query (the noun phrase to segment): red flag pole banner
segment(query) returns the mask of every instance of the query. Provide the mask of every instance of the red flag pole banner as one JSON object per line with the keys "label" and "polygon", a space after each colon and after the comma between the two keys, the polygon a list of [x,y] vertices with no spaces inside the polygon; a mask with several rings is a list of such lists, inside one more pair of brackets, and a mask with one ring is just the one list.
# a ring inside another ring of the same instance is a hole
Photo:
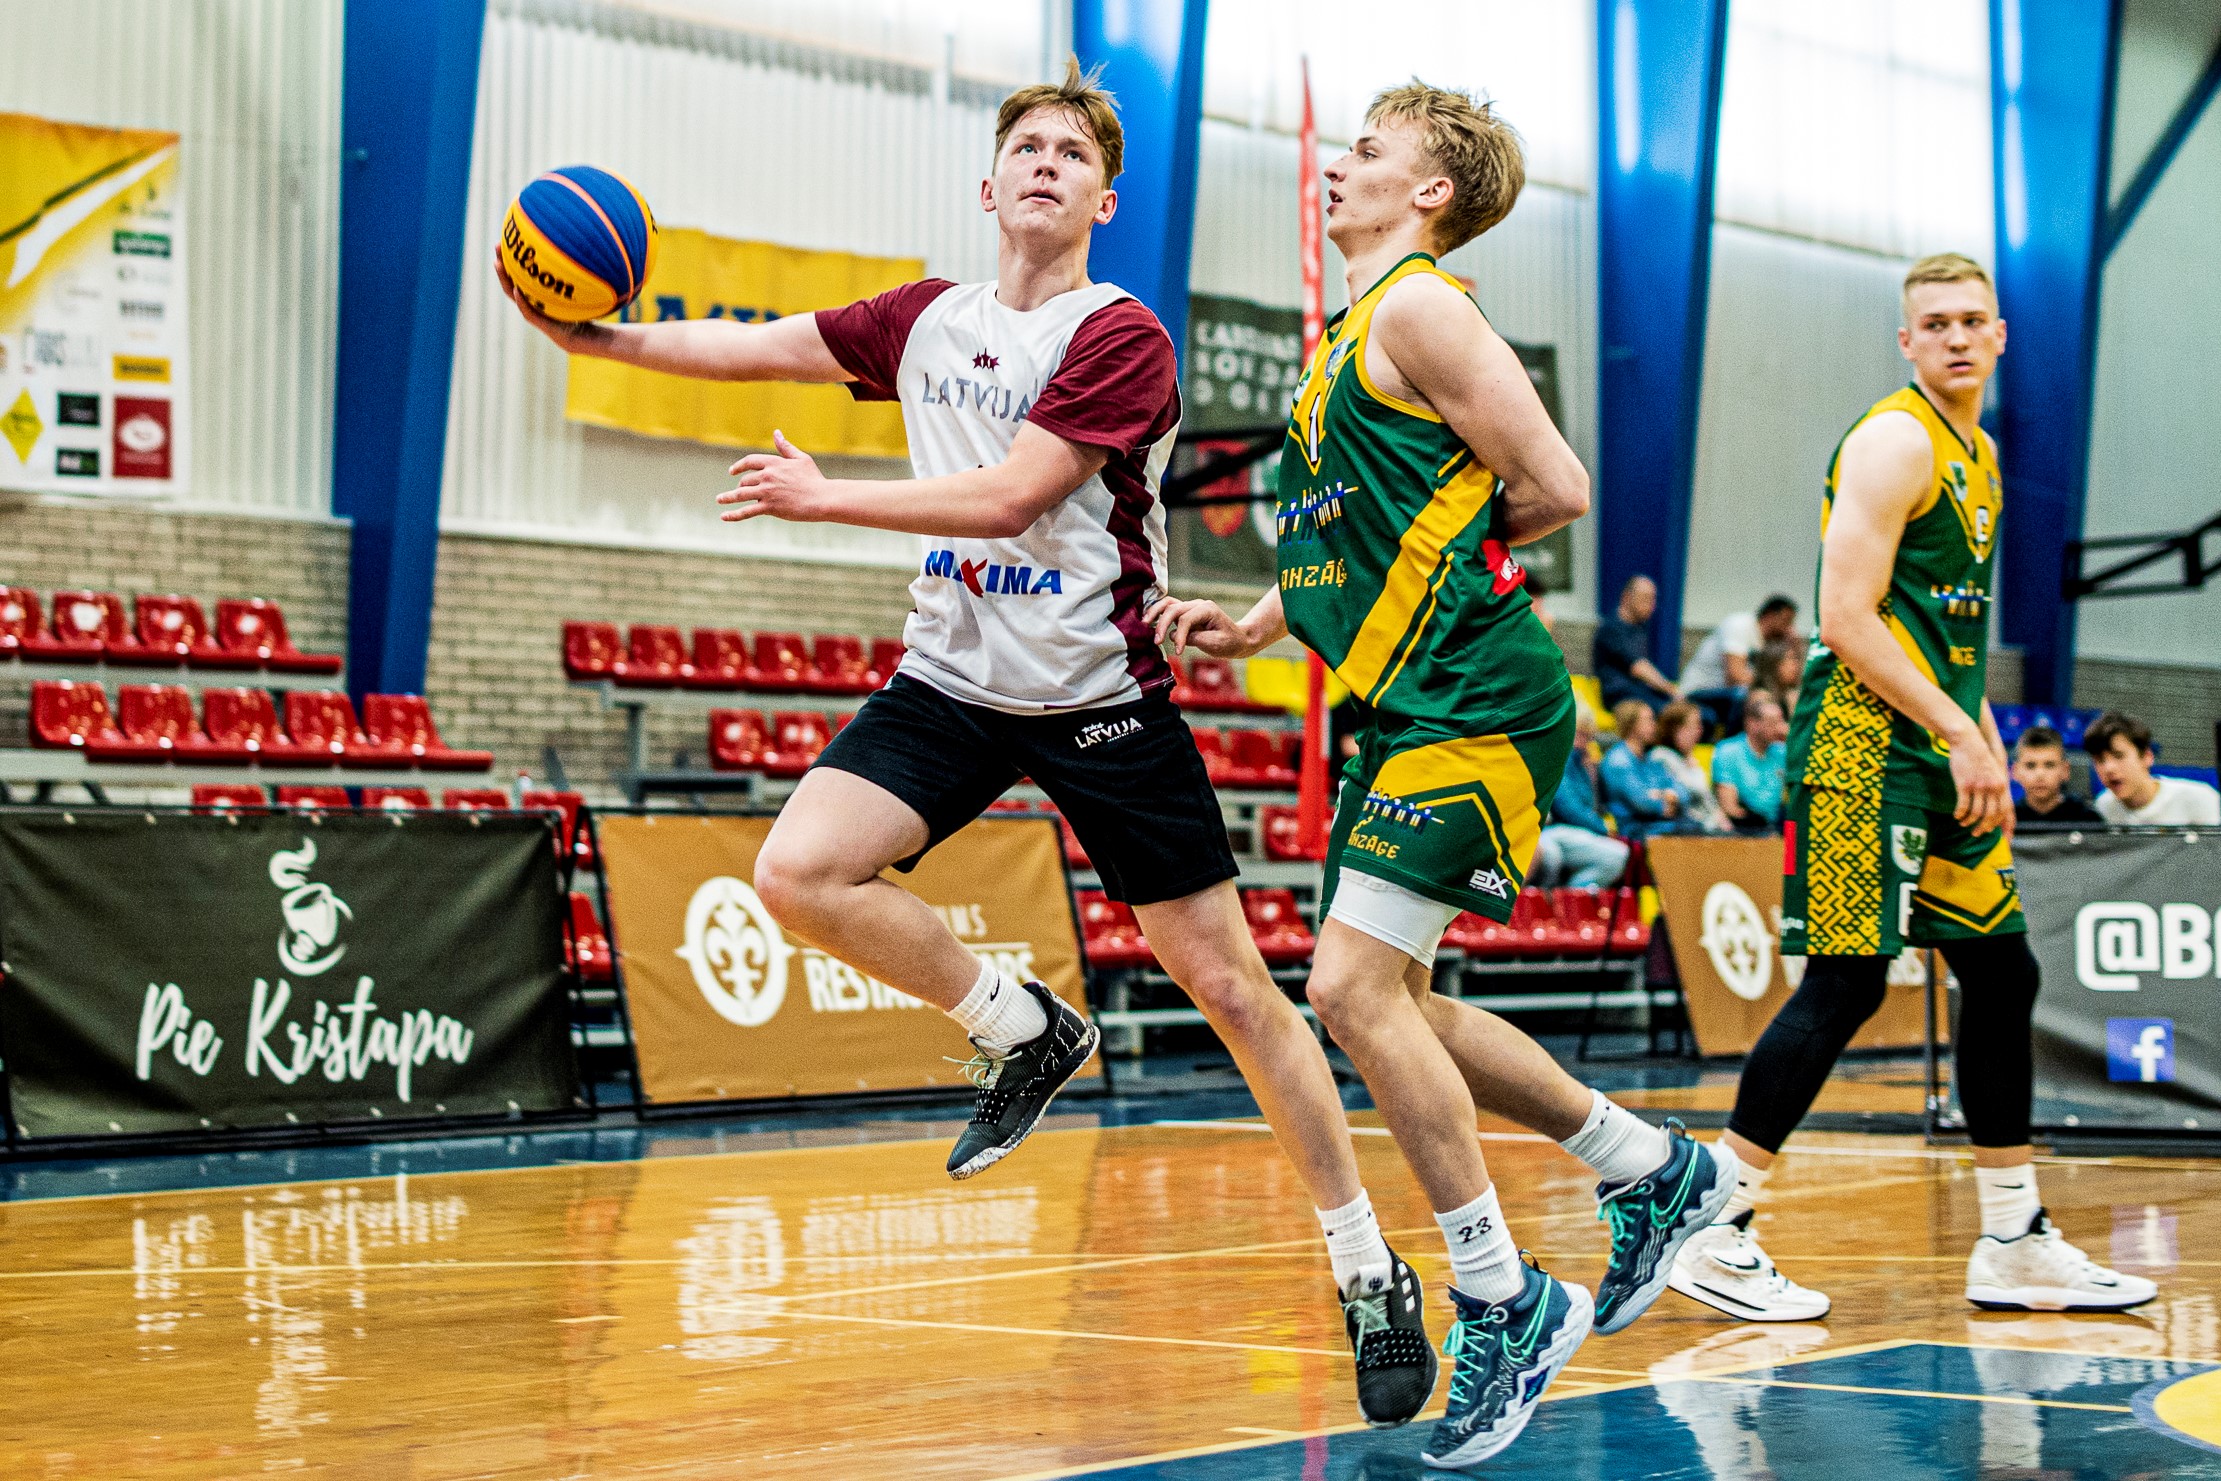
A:
{"label": "red flag pole banner", "polygon": [[[1323,334],[1323,235],[1315,121],[1306,58],[1301,62],[1303,107],[1299,144],[1299,220],[1303,298],[1303,354],[1307,367]],[[1299,780],[1298,821],[1302,848],[1310,858],[1324,859],[1331,816],[1325,666],[1317,654],[1307,654],[1303,759]]]}

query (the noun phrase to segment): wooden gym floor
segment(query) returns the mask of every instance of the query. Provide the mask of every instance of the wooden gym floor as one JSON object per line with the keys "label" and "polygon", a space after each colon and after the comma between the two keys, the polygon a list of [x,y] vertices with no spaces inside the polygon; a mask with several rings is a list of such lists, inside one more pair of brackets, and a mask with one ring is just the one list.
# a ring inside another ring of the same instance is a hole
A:
{"label": "wooden gym floor", "polygon": [[[1126,1124],[1081,1102],[1008,1162],[960,1187],[941,1172],[950,1125],[889,1121],[731,1139],[696,1127],[576,1160],[525,1155],[497,1168],[275,1181],[311,1156],[195,1160],[167,1191],[25,1198],[0,1205],[0,1476],[59,1478],[851,1478],[1419,1478],[1423,1428],[1361,1429],[1317,1227],[1301,1187],[1253,1119],[1224,1113]],[[1825,1323],[1736,1326],[1670,1293],[1632,1330],[1584,1346],[1519,1444],[1480,1474],[1543,1477],[2108,1478],[2221,1476],[2221,1163],[2145,1158],[2046,1160],[2040,1175],[2054,1217],[2093,1254],[2158,1278],[2162,1298],[2140,1314],[2109,1317],[1977,1313],[1958,1294],[1975,1208],[1964,1155],[1907,1137],[1811,1134],[1794,1143],[1761,1219],[1768,1247],[1794,1275],[1836,1297]],[[1517,1236],[1553,1270],[1593,1283],[1606,1245],[1584,1169],[1540,1138],[1487,1122],[1486,1147]],[[1360,1161],[1392,1239],[1434,1288],[1447,1274],[1438,1236],[1391,1144],[1361,1112]],[[1919,1101],[1900,1072],[1836,1090],[1835,1103]],[[1626,1095],[1652,1105],[1716,1106],[1723,1081]]]}

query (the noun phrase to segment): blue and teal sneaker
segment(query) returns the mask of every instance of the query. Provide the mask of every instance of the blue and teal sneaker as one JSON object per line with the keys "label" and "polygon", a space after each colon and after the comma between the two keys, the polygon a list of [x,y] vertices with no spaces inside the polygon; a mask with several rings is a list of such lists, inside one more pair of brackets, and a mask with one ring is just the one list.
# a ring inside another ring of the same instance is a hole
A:
{"label": "blue and teal sneaker", "polygon": [[1664,1122],[1670,1145],[1669,1158],[1659,1169],[1618,1188],[1599,1185],[1599,1215],[1611,1228],[1611,1250],[1608,1268],[1597,1287],[1595,1305],[1596,1331],[1601,1334],[1617,1333],[1638,1319],[1666,1289],[1677,1253],[1686,1241],[1715,1220],[1734,1192],[1739,1170],[1737,1158],[1723,1145],[1697,1143],[1677,1119]]}
{"label": "blue and teal sneaker", "polygon": [[1593,1304],[1586,1289],[1551,1278],[1523,1251],[1524,1289],[1505,1303],[1486,1303],[1452,1287],[1450,1293],[1457,1317],[1443,1349],[1453,1363],[1447,1412],[1434,1429],[1421,1457],[1429,1466],[1454,1469],[1475,1465],[1507,1449],[1523,1430],[1545,1389],[1592,1330]]}

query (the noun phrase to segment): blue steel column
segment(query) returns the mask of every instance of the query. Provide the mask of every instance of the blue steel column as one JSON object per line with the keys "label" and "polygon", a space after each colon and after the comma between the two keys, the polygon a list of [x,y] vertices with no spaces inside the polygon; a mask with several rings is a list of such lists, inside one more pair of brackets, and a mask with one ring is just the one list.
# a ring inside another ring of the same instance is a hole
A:
{"label": "blue steel column", "polygon": [[1999,596],[2002,639],[2024,650],[2026,699],[2037,703],[2070,703],[2073,685],[2076,611],[2060,594],[2068,544],[2083,535],[2108,195],[2114,91],[2121,11],[2119,0],[1990,0],[1997,241],[1995,273],[2009,344],[1998,369],[1995,426],[2007,487]]}
{"label": "blue steel column", "polygon": [[1207,0],[1073,0],[1073,45],[1083,67],[1104,66],[1102,82],[1117,98],[1125,140],[1125,169],[1116,186],[1118,207],[1112,223],[1095,231],[1089,276],[1129,290],[1156,314],[1183,355],[1194,222]]}
{"label": "blue steel column", "polygon": [[1598,512],[1599,613],[1608,615],[1624,582],[1638,573],[1655,578],[1660,598],[1651,630],[1652,658],[1669,674],[1679,669],[1709,275],[1717,136],[1727,23],[1727,0],[1600,0],[1597,9],[1599,134],[1597,193],[1600,343]]}
{"label": "blue steel column", "polygon": [[339,318],[334,431],[333,512],[353,521],[349,620],[348,682],[354,693],[422,691],[427,661],[443,461],[484,0],[349,0],[345,16]]}

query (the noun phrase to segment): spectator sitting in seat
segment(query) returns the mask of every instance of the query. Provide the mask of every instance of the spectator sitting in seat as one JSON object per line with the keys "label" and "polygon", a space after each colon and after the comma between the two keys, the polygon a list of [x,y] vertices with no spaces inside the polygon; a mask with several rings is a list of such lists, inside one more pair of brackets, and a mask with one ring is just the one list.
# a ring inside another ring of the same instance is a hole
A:
{"label": "spectator sitting in seat", "polygon": [[1703,740],[1706,723],[1704,710],[1686,699],[1670,705],[1658,716],[1658,742],[1647,756],[1677,793],[1679,819],[1667,832],[1722,834],[1734,831],[1712,795],[1711,780],[1693,754]]}
{"label": "spectator sitting in seat", "polygon": [[2151,768],[2155,757],[2150,726],[2135,718],[2109,709],[2088,728],[2084,746],[2106,791],[2095,799],[2096,810],[2107,823],[2138,825],[2221,825],[2221,792],[2202,782],[2179,778],[2153,776]]}
{"label": "spectator sitting in seat", "polygon": [[1609,826],[1599,805],[1599,770],[1594,755],[1597,734],[1595,716],[1584,704],[1577,707],[1577,734],[1547,823],[1542,830],[1528,882],[1545,886],[1605,888],[1618,883],[1630,855],[1629,845],[1609,835]]}
{"label": "spectator sitting in seat", "polygon": [[1779,832],[1783,799],[1788,724],[1780,703],[1765,689],[1753,689],[1743,701],[1741,733],[1720,744],[1714,752],[1711,767],[1714,790],[1720,809],[1737,832],[1749,833]]}
{"label": "spectator sitting in seat", "polygon": [[1592,644],[1592,660],[1604,703],[1617,716],[1620,705],[1632,698],[1648,706],[1680,698],[1681,690],[1649,660],[1647,629],[1657,603],[1656,587],[1649,577],[1636,575],[1624,585],[1615,615],[1598,624]]}
{"label": "spectator sitting in seat", "polygon": [[1621,839],[1634,840],[1671,830],[1679,814],[1679,795],[1671,782],[1648,757],[1657,736],[1657,720],[1649,706],[1632,698],[1619,704],[1613,712],[1620,743],[1605,756],[1600,768],[1606,806]]}
{"label": "spectator sitting in seat", "polygon": [[1793,637],[1778,644],[1770,644],[1762,651],[1759,661],[1760,685],[1780,703],[1784,717],[1793,717],[1796,710],[1806,658],[1806,644]]}
{"label": "spectator sitting in seat", "polygon": [[1683,696],[1701,705],[1722,734],[1732,736],[1740,729],[1742,700],[1760,678],[1753,659],[1768,646],[1791,639],[1799,606],[1789,597],[1778,594],[1768,598],[1754,613],[1730,613],[1704,641],[1682,670],[1681,685]]}
{"label": "spectator sitting in seat", "polygon": [[2099,813],[2069,790],[2071,775],[2062,736],[2049,726],[2037,725],[2024,732],[2015,748],[2012,775],[2024,794],[2014,809],[2018,823],[2091,826],[2103,822]]}

